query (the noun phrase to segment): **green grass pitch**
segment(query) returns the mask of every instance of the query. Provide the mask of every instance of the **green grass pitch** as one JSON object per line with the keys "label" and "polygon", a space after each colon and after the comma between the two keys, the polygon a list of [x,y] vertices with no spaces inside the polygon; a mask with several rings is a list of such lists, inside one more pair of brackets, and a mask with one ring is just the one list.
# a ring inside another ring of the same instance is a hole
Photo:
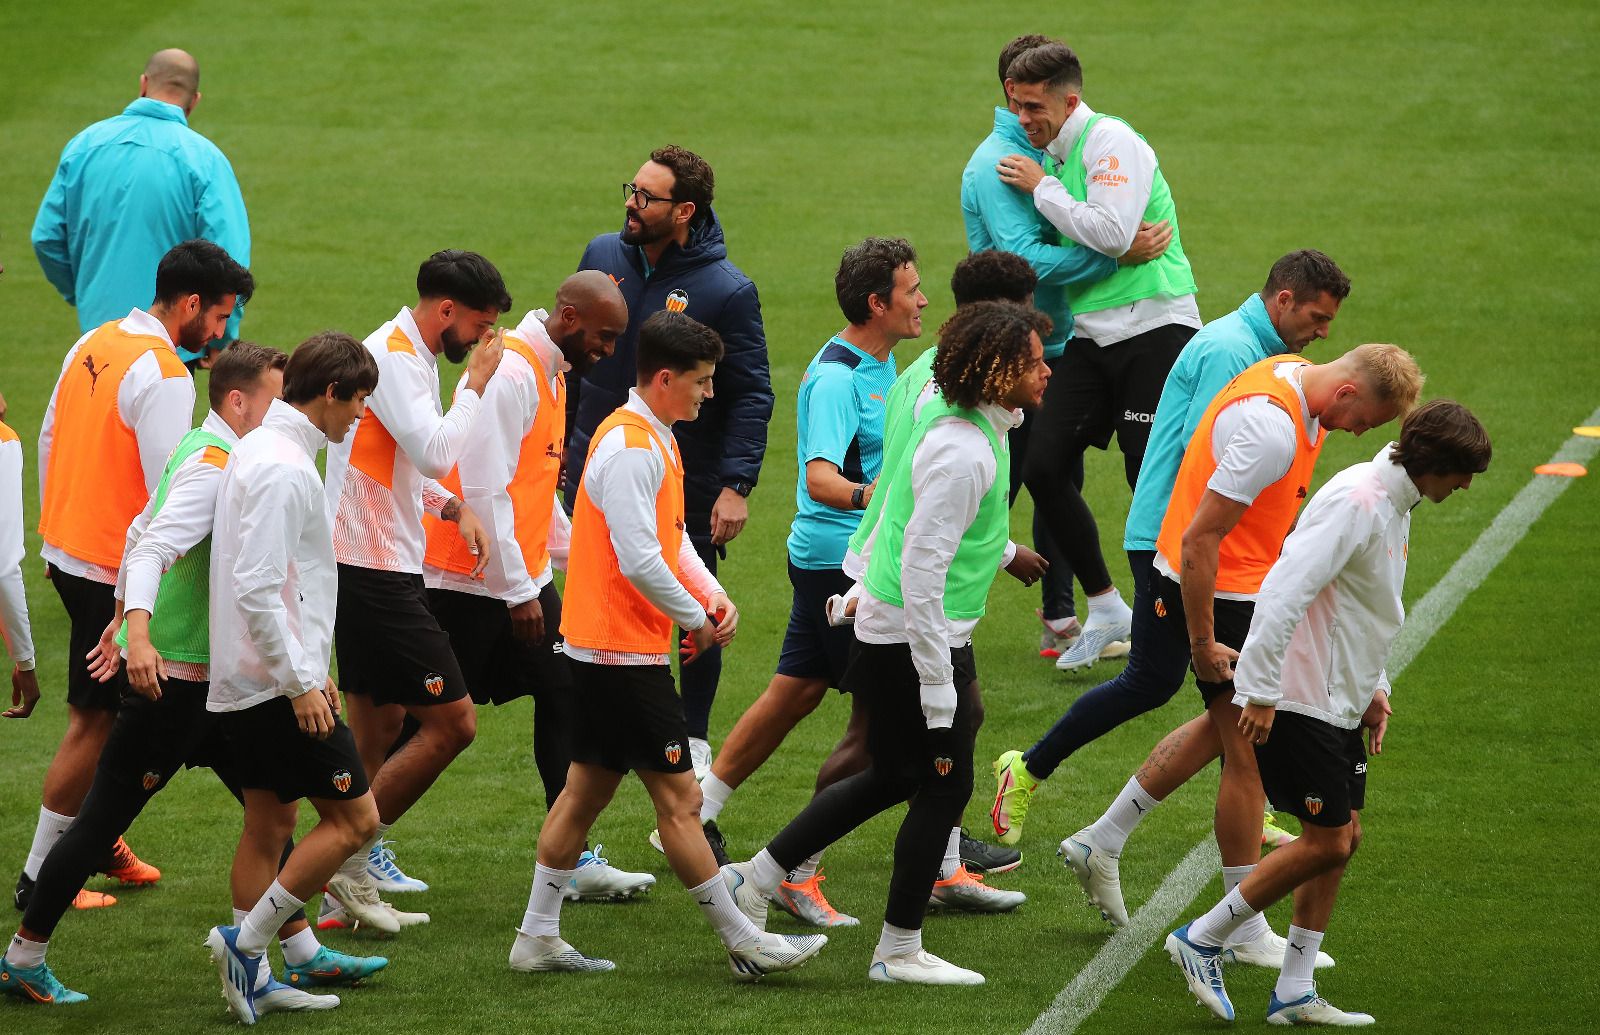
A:
{"label": "green grass pitch", "polygon": [[[0,9],[0,264],[0,389],[28,449],[27,514],[38,519],[32,440],[76,320],[38,273],[27,234],[61,146],[80,128],[125,106],[149,52],[182,45],[201,59],[204,97],[193,120],[235,163],[252,218],[258,291],[244,322],[246,336],[285,347],[329,326],[363,335],[409,301],[417,262],[440,246],[476,248],[500,265],[520,309],[546,304],[592,234],[620,227],[618,189],[655,145],[677,141],[712,161],[732,258],[760,285],[778,403],[763,480],[725,575],[746,616],[712,720],[715,743],[769,679],[788,608],[782,545],[793,512],[793,392],[807,358],[841,323],[830,283],[841,250],[869,233],[910,237],[932,299],[925,342],[951,309],[946,278],[965,248],[956,200],[961,166],[990,125],[998,47],[1020,31],[1064,35],[1083,55],[1090,104],[1129,119],[1155,145],[1175,193],[1208,320],[1233,309],[1283,251],[1320,246],[1351,273],[1355,290],[1315,360],[1370,339],[1402,343],[1429,373],[1427,393],[1465,400],[1495,436],[1495,465],[1461,498],[1417,512],[1408,599],[1420,598],[1600,400],[1600,353],[1593,328],[1600,13],[1589,3],[1138,4],[1012,9],[965,3],[482,3],[61,1]],[[1160,735],[1196,709],[1188,692],[1075,757],[1037,799],[1020,871],[996,880],[1030,895],[1015,916],[931,918],[927,946],[989,975],[984,989],[934,990],[870,986],[864,976],[880,919],[895,815],[872,823],[828,853],[829,895],[861,919],[804,971],[747,988],[733,983],[713,936],[645,839],[652,817],[639,787],[630,783],[593,833],[616,863],[662,878],[642,904],[567,906],[564,932],[582,948],[619,961],[609,977],[512,975],[504,960],[525,901],[541,811],[526,702],[483,715],[478,741],[395,831],[403,864],[436,888],[404,904],[432,911],[434,923],[381,946],[393,965],[331,1016],[268,1018],[271,1029],[341,1031],[1020,1032],[1090,959],[1109,933],[1053,857],[1055,842],[1094,816]],[[1340,962],[1321,982],[1330,999],[1405,1032],[1596,1031],[1600,997],[1593,975],[1600,642],[1591,617],[1597,487],[1593,476],[1565,493],[1404,674],[1385,755],[1372,768],[1366,842],[1352,867],[1325,946]],[[0,1003],[3,1032],[219,1031],[229,1024],[200,940],[227,912],[227,867],[240,819],[209,774],[191,773],[158,798],[128,837],[166,875],[110,910],[66,917],[49,959],[92,1002],[67,1011]],[[978,761],[1030,742],[1097,675],[1062,676],[1035,658],[1034,595],[1002,579],[976,641],[988,712]],[[65,622],[29,535],[29,588],[46,697],[33,719],[0,727],[0,882],[21,868],[44,769],[64,725]],[[806,801],[817,762],[842,730],[846,704],[833,696],[731,802],[723,822],[736,855],[751,853]],[[1161,952],[1148,952],[1081,1031],[1210,1031]],[[1122,866],[1130,906],[1141,904],[1209,825],[1214,773],[1178,794],[1137,833]],[[1117,456],[1091,455],[1088,485],[1114,574],[1127,498]],[[1240,1028],[1259,1026],[1272,976],[1232,971]],[[1359,441],[1336,435],[1321,465],[1323,477],[1376,451],[1387,429]],[[990,790],[981,778],[967,821],[980,830]],[[348,935],[327,940],[341,949],[379,947]]]}

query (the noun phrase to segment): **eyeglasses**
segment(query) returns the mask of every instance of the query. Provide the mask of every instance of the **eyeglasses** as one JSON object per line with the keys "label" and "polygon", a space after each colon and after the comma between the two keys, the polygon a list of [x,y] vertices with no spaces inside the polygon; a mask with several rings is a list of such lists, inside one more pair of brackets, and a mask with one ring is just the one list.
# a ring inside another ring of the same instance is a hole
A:
{"label": "eyeglasses", "polygon": [[648,208],[652,203],[663,202],[670,204],[676,203],[669,197],[661,197],[655,196],[633,183],[625,183],[623,186],[625,203],[636,202],[640,209]]}

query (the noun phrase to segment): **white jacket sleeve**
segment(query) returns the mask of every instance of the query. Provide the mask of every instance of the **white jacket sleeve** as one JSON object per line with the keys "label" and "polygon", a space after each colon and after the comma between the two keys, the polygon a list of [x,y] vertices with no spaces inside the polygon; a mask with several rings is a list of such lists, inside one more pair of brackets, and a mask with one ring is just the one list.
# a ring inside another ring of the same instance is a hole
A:
{"label": "white jacket sleeve", "polygon": [[326,506],[320,485],[306,485],[296,472],[285,469],[254,480],[243,488],[238,533],[238,551],[232,574],[233,589],[243,616],[247,635],[276,686],[293,696],[321,687],[327,673],[317,671],[291,625],[282,594],[287,583],[290,566],[309,508]]}
{"label": "white jacket sleeve", "polygon": [[685,534],[681,541],[679,555],[680,568],[679,579],[697,600],[703,604],[712,594],[724,592],[722,585],[709,570],[696,550],[689,536]]}
{"label": "white jacket sleeve", "polygon": [[212,533],[217,497],[223,473],[222,468],[201,461],[201,450],[189,457],[175,473],[162,509],[148,523],[132,548],[125,556],[121,575],[124,585],[124,611],[139,609],[152,613],[162,575],[181,557]]}
{"label": "white jacket sleeve", "polygon": [[[135,434],[148,493],[154,495],[168,460],[179,442],[190,430],[196,398],[194,382],[188,375],[164,377],[147,370],[136,380],[130,367],[129,376],[124,377],[118,400],[124,419]],[[135,367],[146,366],[159,370],[159,363],[154,353],[147,353],[135,361]]]}
{"label": "white jacket sleeve", "polygon": [[978,444],[958,432],[971,426],[948,418],[938,422],[918,446],[913,460],[912,507],[902,541],[901,588],[908,641],[921,686],[921,706],[928,728],[950,728],[953,724],[956,701],[943,596],[946,578],[962,538],[974,520],[987,486],[980,484],[982,458],[993,458],[975,428]]}
{"label": "white jacket sleeve", "polygon": [[90,336],[86,332],[69,351],[63,362],[58,380],[52,390],[41,425],[37,446],[38,479],[40,500],[44,500],[51,447],[53,439],[53,427],[57,398],[61,379],[74,362],[80,346]]}
{"label": "white jacket sleeve", "polygon": [[1275,707],[1282,697],[1282,674],[1285,655],[1314,598],[1344,570],[1356,553],[1367,545],[1374,529],[1374,511],[1346,494],[1335,498],[1317,500],[1323,505],[1308,507],[1286,540],[1280,557],[1270,570],[1257,597],[1251,624],[1235,673],[1236,701]]}
{"label": "white jacket sleeve", "polygon": [[598,477],[600,491],[596,503],[603,513],[621,573],[649,602],[685,630],[697,630],[707,621],[704,608],[672,572],[661,556],[657,535],[654,503],[665,473],[664,461],[653,449],[623,448],[603,462],[597,471],[586,471],[584,478]]}
{"label": "white jacket sleeve", "polygon": [[368,406],[379,418],[401,449],[425,478],[437,479],[446,476],[458,461],[468,431],[481,402],[477,392],[461,387],[448,414],[439,416],[437,400],[437,371],[421,357],[402,351],[384,353],[379,359],[380,375],[378,389],[369,397]]}
{"label": "white jacket sleeve", "polygon": [[506,374],[503,369],[487,384],[468,448],[464,449],[458,464],[464,501],[474,510],[493,546],[484,575],[485,588],[511,607],[539,596],[516,537],[515,511],[508,487],[516,475],[523,438],[531,427],[538,399],[527,380]]}
{"label": "white jacket sleeve", "polygon": [[571,520],[561,503],[559,495],[554,495],[552,499],[552,511],[548,543],[548,548],[551,564],[554,568],[565,571],[567,567],[571,540]]}
{"label": "white jacket sleeve", "polygon": [[1034,205],[1067,238],[1111,257],[1120,257],[1130,248],[1152,194],[1157,162],[1153,151],[1129,126],[1115,119],[1101,119],[1090,132],[1081,157],[1086,167],[1086,199],[1080,202],[1071,197],[1063,183],[1054,176],[1045,176],[1033,190]]}
{"label": "white jacket sleeve", "polygon": [[156,500],[153,493],[142,510],[131,522],[126,533],[121,561],[118,568],[117,579],[114,589],[114,596],[117,601],[125,601],[130,557],[141,536],[152,519]]}
{"label": "white jacket sleeve", "polygon": [[25,554],[24,535],[22,451],[20,442],[14,440],[0,443],[0,631],[14,662],[31,662],[35,656],[22,567]]}

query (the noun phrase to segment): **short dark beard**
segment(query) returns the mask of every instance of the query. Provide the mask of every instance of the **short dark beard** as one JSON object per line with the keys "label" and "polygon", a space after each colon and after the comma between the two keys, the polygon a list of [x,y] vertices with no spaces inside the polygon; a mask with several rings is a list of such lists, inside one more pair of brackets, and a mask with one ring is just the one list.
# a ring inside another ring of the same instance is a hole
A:
{"label": "short dark beard", "polygon": [[585,334],[581,329],[570,333],[556,342],[563,357],[570,367],[573,375],[580,377],[587,373],[597,363],[597,358],[583,348]]}
{"label": "short dark beard", "polygon": [[626,244],[640,247],[656,243],[672,236],[672,225],[670,221],[654,227],[639,219],[640,228],[637,232],[630,230],[625,216],[625,224],[620,236],[621,241]]}
{"label": "short dark beard", "polygon": [[204,353],[211,339],[205,328],[205,309],[203,305],[200,312],[190,321],[182,325],[179,330],[179,341],[175,344],[192,353]]}
{"label": "short dark beard", "polygon": [[476,341],[466,341],[456,334],[453,327],[448,325],[440,332],[440,341],[443,354],[450,363],[457,364],[463,362]]}

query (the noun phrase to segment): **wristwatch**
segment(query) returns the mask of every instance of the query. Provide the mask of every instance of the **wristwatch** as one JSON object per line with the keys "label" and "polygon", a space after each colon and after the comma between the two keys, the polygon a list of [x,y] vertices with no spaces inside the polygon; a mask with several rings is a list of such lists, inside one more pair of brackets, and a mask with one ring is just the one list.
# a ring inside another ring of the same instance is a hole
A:
{"label": "wristwatch", "polygon": [[864,499],[866,485],[857,485],[853,490],[850,497],[851,509],[860,510],[866,509]]}
{"label": "wristwatch", "polygon": [[742,497],[748,498],[755,486],[753,482],[741,481],[728,486],[726,486]]}

